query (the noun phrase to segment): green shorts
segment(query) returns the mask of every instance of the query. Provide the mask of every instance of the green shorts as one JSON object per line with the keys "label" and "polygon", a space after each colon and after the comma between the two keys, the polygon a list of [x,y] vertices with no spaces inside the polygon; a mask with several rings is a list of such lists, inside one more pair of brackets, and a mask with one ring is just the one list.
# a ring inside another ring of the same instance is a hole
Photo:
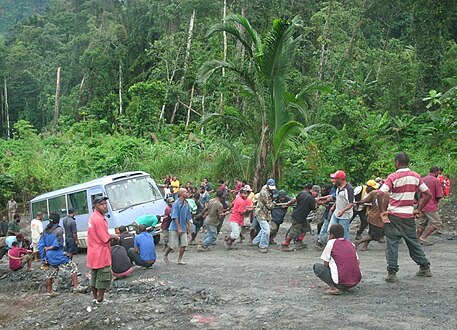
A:
{"label": "green shorts", "polygon": [[297,239],[298,239],[301,233],[308,233],[306,232],[310,231],[310,227],[309,223],[307,219],[305,219],[304,222],[298,222],[294,220],[292,220],[292,224],[290,228],[289,235],[289,237],[296,240]]}
{"label": "green shorts", "polygon": [[91,272],[91,284],[90,282],[91,287],[95,287],[97,289],[107,289],[110,287],[112,279],[111,267],[110,266],[106,266],[106,267],[99,269],[92,269]]}

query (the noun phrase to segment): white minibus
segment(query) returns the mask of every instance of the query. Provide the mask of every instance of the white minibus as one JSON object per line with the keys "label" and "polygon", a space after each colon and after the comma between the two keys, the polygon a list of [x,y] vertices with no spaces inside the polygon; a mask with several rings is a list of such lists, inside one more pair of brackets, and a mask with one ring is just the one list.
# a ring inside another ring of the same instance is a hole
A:
{"label": "white minibus", "polygon": [[116,174],[107,176],[87,182],[40,195],[31,200],[30,205],[31,217],[33,218],[37,212],[42,212],[44,221],[48,220],[49,213],[58,213],[63,219],[67,214],[67,210],[71,208],[75,209],[78,233],[79,247],[83,248],[87,248],[87,235],[88,221],[91,214],[93,212],[92,203],[95,197],[100,195],[108,197],[108,212],[104,215],[108,222],[109,232],[115,234],[115,229],[122,225],[128,226],[132,224],[139,216],[147,214],[154,215],[163,215],[166,205],[161,192],[155,182],[147,172],[135,171]]}

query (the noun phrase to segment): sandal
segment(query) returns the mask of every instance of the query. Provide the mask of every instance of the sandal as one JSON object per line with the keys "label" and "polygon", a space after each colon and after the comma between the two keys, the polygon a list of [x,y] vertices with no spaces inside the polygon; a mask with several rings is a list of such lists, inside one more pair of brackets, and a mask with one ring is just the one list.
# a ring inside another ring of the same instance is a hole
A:
{"label": "sandal", "polygon": [[178,261],[178,263],[176,264],[181,265],[187,265],[187,263],[183,261]]}

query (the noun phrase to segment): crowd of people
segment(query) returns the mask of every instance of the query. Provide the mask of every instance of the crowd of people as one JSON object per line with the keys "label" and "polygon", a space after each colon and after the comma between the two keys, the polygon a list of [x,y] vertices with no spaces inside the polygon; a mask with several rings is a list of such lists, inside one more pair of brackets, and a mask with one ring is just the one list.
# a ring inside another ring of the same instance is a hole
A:
{"label": "crowd of people", "polygon": [[[198,252],[210,251],[221,231],[224,219],[228,218],[230,229],[224,239],[227,250],[235,250],[245,239],[261,253],[268,253],[270,247],[276,244],[277,235],[288,211],[292,206],[291,223],[281,243],[281,251],[288,252],[306,248],[305,236],[311,232],[310,222],[317,222],[317,231],[313,247],[322,251],[322,263],[315,264],[313,268],[316,275],[329,286],[327,294],[338,294],[358,284],[361,278],[357,248],[366,251],[371,241],[386,242],[387,282],[397,282],[398,260],[398,245],[401,239],[407,244],[411,258],[419,265],[418,276],[431,277],[430,263],[422,247],[432,245],[428,238],[433,232],[440,229],[442,224],[438,210],[438,203],[441,198],[449,195],[449,186],[439,167],[432,166],[428,175],[423,177],[408,168],[409,160],[407,153],[400,152],[395,157],[396,171],[385,178],[369,179],[364,185],[355,188],[349,183],[345,172],[341,169],[329,175],[331,184],[317,185],[309,183],[295,197],[289,196],[285,190],[277,189],[275,179],[268,179],[256,195],[247,182],[236,179],[232,190],[224,179],[214,189],[206,177],[196,189],[190,181],[182,186],[177,177],[168,175],[164,181],[164,194],[167,205],[160,223],[155,216],[152,226],[138,220],[136,234],[129,232],[125,226],[118,228],[118,235],[110,235],[105,215],[109,201],[104,195],[95,198],[88,228],[87,267],[91,270],[90,285],[94,304],[106,303],[104,296],[113,279],[129,276],[135,267],[147,270],[157,262],[157,256],[154,238],[148,231],[151,227],[160,226],[164,263],[169,263],[170,252],[177,251],[177,265],[187,265],[184,257],[189,245],[195,245]],[[0,258],[7,254],[10,268],[14,271],[24,268],[31,269],[33,260],[42,263],[41,268],[47,271],[46,284],[48,295],[55,296],[52,284],[60,269],[70,273],[74,292],[83,292],[88,289],[78,285],[78,268],[72,259],[78,251],[77,227],[74,209],[68,209],[68,215],[63,220],[63,228],[59,225],[60,216],[52,212],[49,216],[49,223],[44,229],[42,222],[43,216],[39,211],[31,223],[31,240],[27,241],[19,230],[20,216],[16,213],[17,203],[15,209],[11,208],[13,220],[7,225],[7,234],[0,252]],[[360,225],[351,243],[350,224],[356,217],[360,217]],[[316,219],[315,212],[322,205],[322,218]],[[367,226],[368,234],[362,236]]]}

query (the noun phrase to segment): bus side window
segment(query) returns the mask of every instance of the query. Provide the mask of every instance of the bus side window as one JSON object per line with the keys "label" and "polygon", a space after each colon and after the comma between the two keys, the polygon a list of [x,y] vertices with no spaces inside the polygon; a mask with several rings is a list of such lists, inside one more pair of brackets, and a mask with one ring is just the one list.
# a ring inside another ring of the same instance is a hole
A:
{"label": "bus side window", "polygon": [[43,201],[36,202],[32,204],[32,218],[34,218],[36,216],[37,212],[41,212],[43,215],[43,221],[47,221],[48,219],[47,200],[41,200]]}
{"label": "bus side window", "polygon": [[50,213],[56,213],[60,215],[61,217],[66,215],[66,204],[65,195],[60,195],[62,196],[58,196],[51,198],[50,197],[48,201],[49,205],[49,209]]}
{"label": "bus side window", "polygon": [[82,191],[66,195],[68,196],[68,204],[69,208],[73,208],[78,215],[87,214],[89,213],[88,209],[87,200],[87,191]]}

